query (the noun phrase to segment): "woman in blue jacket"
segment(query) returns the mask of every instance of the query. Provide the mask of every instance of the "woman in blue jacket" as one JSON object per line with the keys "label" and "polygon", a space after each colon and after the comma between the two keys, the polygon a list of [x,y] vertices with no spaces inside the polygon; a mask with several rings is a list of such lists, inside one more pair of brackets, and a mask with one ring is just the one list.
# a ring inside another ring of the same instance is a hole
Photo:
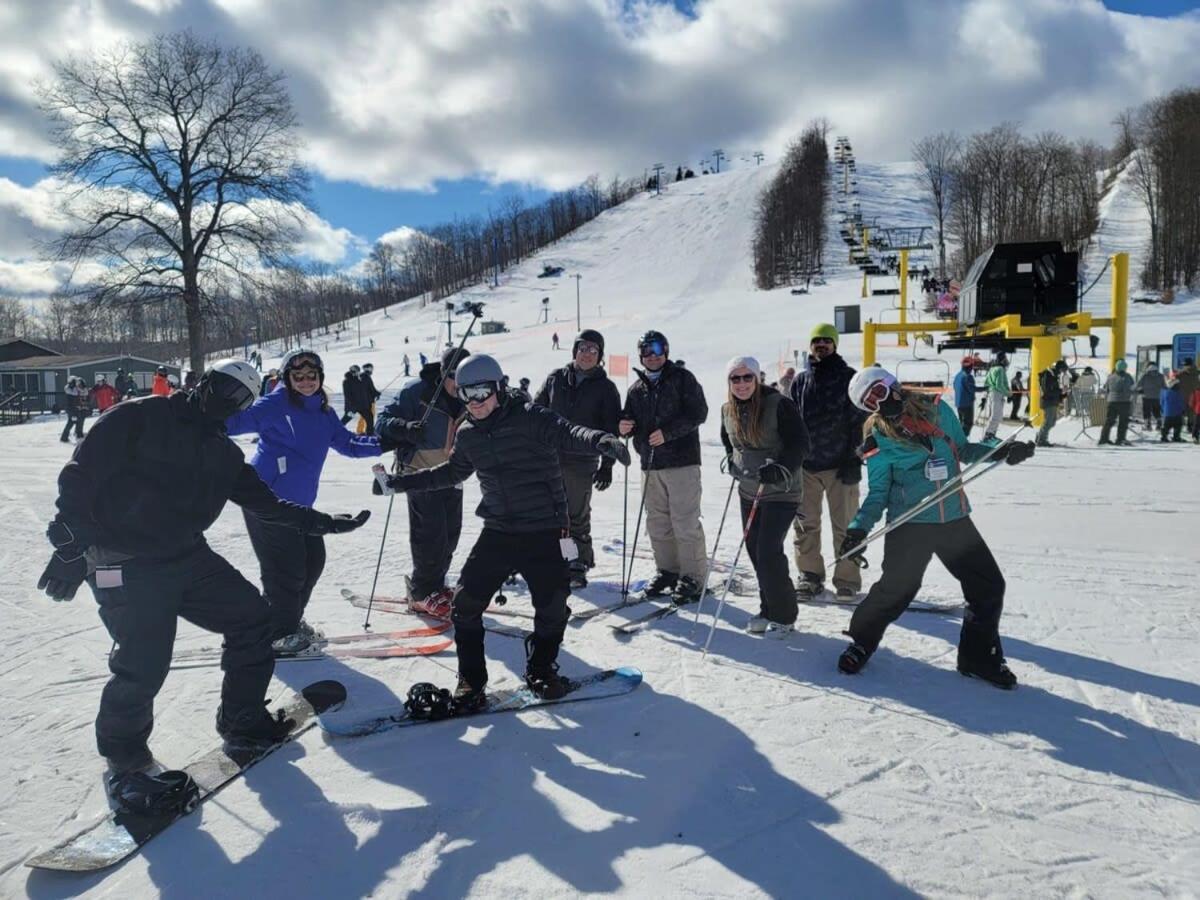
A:
{"label": "woman in blue jacket", "polygon": [[[854,641],[839,657],[838,668],[849,675],[859,672],[877,647],[887,626],[902,614],[916,596],[929,561],[935,554],[962,586],[967,607],[959,641],[957,667],[962,674],[982,678],[1002,688],[1013,688],[1017,680],[1005,663],[998,631],[1005,583],[994,557],[970,519],[970,506],[961,488],[885,535],[882,576],[855,611],[847,632]],[[860,451],[868,464],[869,492],[847,531],[841,550],[842,556],[859,546],[886,510],[889,520],[901,516],[960,473],[963,465],[984,457],[994,445],[968,442],[956,414],[938,399],[902,390],[894,376],[875,365],[860,372],[848,387],[851,401],[871,415],[863,427],[866,439]],[[990,456],[1015,465],[1034,454],[1033,443],[1011,443]]]}
{"label": "woman in blue jacket", "polygon": [[[378,436],[356,436],[343,427],[337,414],[331,409],[324,388],[324,371],[321,359],[315,352],[297,349],[285,356],[277,386],[247,409],[226,421],[229,435],[255,433],[260,436],[251,464],[271,490],[280,498],[311,507],[317,495],[321,472],[330,448],[349,457],[373,457],[382,454]],[[277,653],[296,653],[322,636],[304,621],[303,614],[313,589],[322,572],[326,557],[323,537],[303,534],[284,526],[269,524],[251,515],[245,515],[247,530],[260,564],[263,592],[272,607],[274,648]]]}

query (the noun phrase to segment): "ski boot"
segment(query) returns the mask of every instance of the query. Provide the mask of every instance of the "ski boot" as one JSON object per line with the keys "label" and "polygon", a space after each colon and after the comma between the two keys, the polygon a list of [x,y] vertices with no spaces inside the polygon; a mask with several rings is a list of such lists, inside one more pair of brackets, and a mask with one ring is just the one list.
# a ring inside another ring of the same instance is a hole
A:
{"label": "ski boot", "polygon": [[672,594],[672,603],[678,606],[686,605],[700,600],[703,593],[703,588],[697,581],[689,576],[682,576],[676,585]]}
{"label": "ski boot", "polygon": [[296,631],[306,636],[312,644],[324,644],[327,640],[324,632],[312,626],[302,618]]}
{"label": "ski boot", "polygon": [[859,593],[851,588],[847,587],[838,587],[834,599],[839,603],[852,604],[857,602],[859,598]]}
{"label": "ski boot", "polygon": [[411,612],[427,615],[438,619],[449,620],[451,615],[454,593],[452,589],[444,587],[430,593],[420,600],[409,599],[408,605]]}
{"label": "ski boot", "polygon": [[795,630],[794,625],[790,624],[785,624],[771,621],[768,624],[762,637],[779,640],[785,639],[791,636]]}
{"label": "ski boot", "polygon": [[647,598],[659,598],[668,596],[676,586],[679,580],[679,574],[659,570],[654,579],[645,587],[644,594]]}
{"label": "ski boot", "polygon": [[308,635],[299,630],[273,640],[271,646],[275,658],[288,658],[302,655],[312,646],[313,642]]}
{"label": "ski boot", "polygon": [[847,674],[857,674],[865,665],[871,654],[863,647],[855,642],[846,648],[840,656],[837,665],[840,672]]}
{"label": "ski boot", "polygon": [[1017,686],[1017,678],[1008,667],[997,642],[986,655],[964,654],[960,648],[956,669],[964,676],[980,678],[1002,689],[1011,690]]}
{"label": "ski boot", "polygon": [[569,586],[571,590],[576,590],[584,588],[588,586],[587,569],[585,566],[578,566],[572,563],[569,574]]}
{"label": "ski boot", "polygon": [[536,632],[527,636],[524,642],[527,658],[525,681],[529,690],[541,699],[550,700],[560,699],[569,692],[570,682],[559,674],[556,659],[561,639],[550,639],[540,636]]}
{"label": "ski boot", "polygon": [[457,685],[453,693],[452,702],[454,714],[466,714],[478,712],[487,706],[486,688],[486,681],[480,686],[476,687],[463,675],[459,673]]}
{"label": "ski boot", "polygon": [[296,723],[293,719],[285,718],[283,711],[279,709],[273,717],[265,708],[266,700],[261,708],[247,707],[227,714],[223,704],[217,709],[216,726],[219,735],[224,739],[227,752],[244,751],[263,752],[278,744],[288,735]]}
{"label": "ski boot", "polygon": [[747,622],[746,629],[747,633],[755,635],[763,635],[768,629],[770,622],[766,617],[760,614],[753,617]]}
{"label": "ski boot", "polygon": [[813,599],[823,592],[824,588],[823,581],[819,578],[805,572],[797,582],[796,587],[797,598],[798,602],[807,602]]}

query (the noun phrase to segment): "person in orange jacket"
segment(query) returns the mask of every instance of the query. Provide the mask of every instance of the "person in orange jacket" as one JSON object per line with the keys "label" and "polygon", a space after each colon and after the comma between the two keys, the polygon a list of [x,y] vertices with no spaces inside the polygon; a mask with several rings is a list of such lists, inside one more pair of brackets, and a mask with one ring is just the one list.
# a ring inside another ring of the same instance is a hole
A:
{"label": "person in orange jacket", "polygon": [[170,394],[172,390],[167,376],[168,374],[166,367],[160,365],[157,369],[153,379],[151,390],[151,394],[157,396],[165,396]]}
{"label": "person in orange jacket", "polygon": [[97,375],[97,381],[90,393],[92,403],[100,414],[113,406],[121,399],[115,388],[107,382],[106,375]]}

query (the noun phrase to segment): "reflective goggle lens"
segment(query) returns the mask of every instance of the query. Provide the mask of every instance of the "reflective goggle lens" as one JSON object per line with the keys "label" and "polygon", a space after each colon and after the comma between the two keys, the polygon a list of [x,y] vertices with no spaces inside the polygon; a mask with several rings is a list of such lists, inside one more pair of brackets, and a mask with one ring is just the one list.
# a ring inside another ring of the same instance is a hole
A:
{"label": "reflective goggle lens", "polygon": [[496,388],[495,383],[485,383],[462,386],[459,386],[458,391],[460,398],[467,402],[473,402],[477,403],[485,401],[496,393]]}
{"label": "reflective goggle lens", "polygon": [[640,352],[642,358],[657,356],[661,356],[665,354],[665,347],[663,343],[659,341],[653,341],[643,345]]}
{"label": "reflective goggle lens", "polygon": [[883,382],[876,382],[871,386],[863,397],[862,403],[864,407],[873,412],[878,411],[880,404],[890,395],[890,388]]}

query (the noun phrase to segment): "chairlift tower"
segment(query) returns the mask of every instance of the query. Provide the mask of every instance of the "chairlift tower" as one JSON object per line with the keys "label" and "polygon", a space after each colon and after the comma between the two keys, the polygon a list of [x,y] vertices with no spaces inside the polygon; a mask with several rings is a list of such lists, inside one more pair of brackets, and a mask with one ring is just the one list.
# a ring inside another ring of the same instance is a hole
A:
{"label": "chairlift tower", "polygon": [[661,195],[661,179],[662,173],[665,167],[662,163],[657,163],[652,166],[652,168],[655,174],[655,181],[656,195]]}
{"label": "chairlift tower", "polygon": [[716,173],[720,173],[720,166],[721,160],[727,158],[727,157],[724,151],[720,149],[715,149],[712,154],[715,161],[715,169]]}

